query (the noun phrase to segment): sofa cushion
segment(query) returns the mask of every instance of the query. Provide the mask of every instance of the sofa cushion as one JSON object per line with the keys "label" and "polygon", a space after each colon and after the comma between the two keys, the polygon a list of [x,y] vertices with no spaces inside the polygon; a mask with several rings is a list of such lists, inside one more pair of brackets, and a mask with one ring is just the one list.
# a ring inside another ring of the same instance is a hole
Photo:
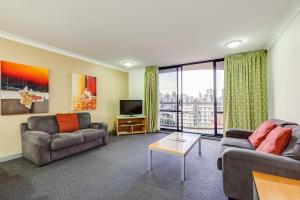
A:
{"label": "sofa cushion", "polygon": [[82,112],[84,113],[78,113],[78,117],[80,129],[85,129],[90,128],[91,118],[90,113]]}
{"label": "sofa cushion", "polygon": [[69,147],[80,144],[84,142],[84,139],[82,135],[81,134],[71,133],[59,133],[51,135],[51,142],[50,146],[51,150],[57,150]]}
{"label": "sofa cushion", "polygon": [[237,147],[240,148],[249,149],[254,150],[254,148],[248,140],[249,139],[245,139],[231,138],[223,138],[221,141],[221,146]]}
{"label": "sofa cushion", "polygon": [[255,150],[257,151],[274,154],[275,155],[281,155],[283,152],[291,137],[292,131],[292,129],[288,128],[284,128],[279,126],[275,128],[267,135],[266,139],[259,145],[259,147]]}
{"label": "sofa cushion", "polygon": [[69,113],[67,114],[56,114],[56,117],[59,128],[59,132],[63,133],[66,132],[70,132],[77,131],[79,128],[79,124],[78,117],[77,113]]}
{"label": "sofa cushion", "polygon": [[33,131],[42,131],[47,133],[52,134],[59,132],[58,130],[58,126],[57,122],[56,117],[55,115],[51,115],[47,116],[33,116],[28,118],[28,128]]}
{"label": "sofa cushion", "polygon": [[102,129],[83,129],[79,130],[73,133],[81,134],[84,138],[84,142],[89,142],[100,138],[104,136],[105,136],[105,131]]}
{"label": "sofa cushion", "polygon": [[275,128],[277,126],[276,124],[269,121],[266,121],[263,123],[258,127],[256,129],[254,133],[249,136],[251,137],[248,138],[253,147],[256,148],[260,145],[267,136],[271,130]]}

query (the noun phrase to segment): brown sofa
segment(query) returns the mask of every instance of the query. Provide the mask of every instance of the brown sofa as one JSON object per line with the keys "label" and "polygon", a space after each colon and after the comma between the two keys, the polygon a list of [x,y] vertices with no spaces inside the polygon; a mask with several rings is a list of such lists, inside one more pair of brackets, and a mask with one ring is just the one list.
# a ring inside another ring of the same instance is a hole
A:
{"label": "brown sofa", "polygon": [[27,159],[40,166],[47,164],[51,162],[98,146],[104,145],[108,143],[108,128],[106,123],[91,123],[91,117],[89,113],[78,113],[78,117],[80,128],[81,129],[71,133],[58,133],[59,129],[55,115],[41,116],[33,116],[28,118],[27,123],[21,123],[21,134],[22,148],[23,156]]}
{"label": "brown sofa", "polygon": [[225,136],[221,141],[220,151],[217,163],[218,169],[222,170],[223,176],[223,186],[225,195],[231,199],[246,200],[252,200],[253,190],[252,191],[253,185],[252,171],[256,171],[300,180],[300,126],[296,123],[272,119],[273,122],[280,126],[285,127],[292,128],[292,137],[284,151],[280,156],[255,151],[255,150],[247,138],[252,134],[253,131],[237,129],[231,129],[226,132]]}

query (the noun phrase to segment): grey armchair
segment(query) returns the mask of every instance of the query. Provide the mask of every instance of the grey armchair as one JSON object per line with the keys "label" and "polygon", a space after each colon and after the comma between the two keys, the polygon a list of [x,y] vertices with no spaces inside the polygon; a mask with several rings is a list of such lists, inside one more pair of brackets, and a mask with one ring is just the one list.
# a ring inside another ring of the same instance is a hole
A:
{"label": "grey armchair", "polygon": [[[247,130],[233,129],[227,131],[226,136],[222,139],[219,157],[217,163],[219,169],[222,170],[223,176],[223,186],[225,195],[231,199],[246,200],[252,200],[252,186],[253,182],[252,171],[256,171],[300,180],[300,127],[294,123],[285,122],[277,125],[293,128],[292,138],[281,156],[279,156],[255,151],[248,139],[252,132]],[[280,122],[283,122],[281,119]]]}

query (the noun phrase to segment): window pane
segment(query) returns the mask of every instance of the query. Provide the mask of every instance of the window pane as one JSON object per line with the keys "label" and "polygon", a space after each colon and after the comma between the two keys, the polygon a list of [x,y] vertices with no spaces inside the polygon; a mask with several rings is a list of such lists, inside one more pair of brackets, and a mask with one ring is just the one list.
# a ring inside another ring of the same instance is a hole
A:
{"label": "window pane", "polygon": [[213,63],[209,62],[211,63],[206,63],[193,65],[183,66],[183,72],[182,76],[183,86],[183,131],[202,133],[209,134],[214,134],[214,117],[213,94]]}
{"label": "window pane", "polygon": [[160,70],[159,75],[159,101],[160,110],[169,110],[176,111],[177,109],[177,69],[175,68],[171,68],[173,69]]}

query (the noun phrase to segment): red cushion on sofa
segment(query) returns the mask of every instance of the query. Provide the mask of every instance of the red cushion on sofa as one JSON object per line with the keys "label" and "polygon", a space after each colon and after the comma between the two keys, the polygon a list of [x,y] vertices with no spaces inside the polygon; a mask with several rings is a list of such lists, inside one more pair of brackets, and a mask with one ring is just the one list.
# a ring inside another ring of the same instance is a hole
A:
{"label": "red cushion on sofa", "polygon": [[289,141],[291,137],[292,133],[292,129],[290,128],[284,128],[279,126],[279,127],[274,128],[267,136],[266,138],[259,146],[256,150],[262,152],[271,153],[277,155],[281,155]]}
{"label": "red cushion on sofa", "polygon": [[79,122],[77,113],[70,113],[68,114],[56,114],[56,118],[58,123],[59,128],[59,132],[72,132],[78,130],[79,130]]}
{"label": "red cushion on sofa", "polygon": [[263,123],[255,130],[255,132],[250,135],[248,139],[249,139],[250,142],[255,149],[259,146],[269,133],[269,132],[277,126],[276,124],[269,121],[267,121]]}

